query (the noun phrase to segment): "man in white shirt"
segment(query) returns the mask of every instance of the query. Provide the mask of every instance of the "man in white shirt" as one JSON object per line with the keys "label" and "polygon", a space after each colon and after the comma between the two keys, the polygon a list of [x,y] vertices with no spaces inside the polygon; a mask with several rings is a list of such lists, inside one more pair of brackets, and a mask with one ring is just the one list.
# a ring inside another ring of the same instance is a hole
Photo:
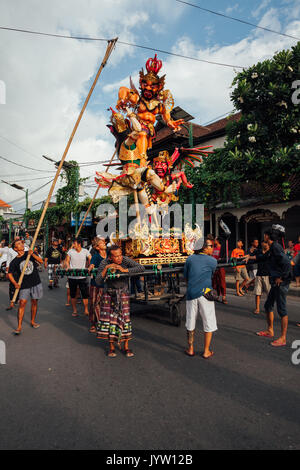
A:
{"label": "man in white shirt", "polygon": [[[82,247],[82,239],[78,238],[74,240],[72,249],[68,251],[66,258],[66,269],[84,269],[88,267],[91,259],[91,255],[88,250]],[[87,282],[87,278],[82,276],[71,276],[68,278],[69,286],[70,290],[71,302],[73,309],[72,317],[78,317],[76,296],[77,288],[79,287],[82,296],[84,307],[84,314],[88,316],[89,314],[88,306],[89,296],[89,291]]]}

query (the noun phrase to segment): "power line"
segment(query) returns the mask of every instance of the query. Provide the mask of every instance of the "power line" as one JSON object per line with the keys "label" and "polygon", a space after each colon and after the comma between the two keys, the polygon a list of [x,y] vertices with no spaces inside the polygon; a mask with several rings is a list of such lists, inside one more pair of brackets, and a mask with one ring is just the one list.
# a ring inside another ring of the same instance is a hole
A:
{"label": "power line", "polygon": [[12,145],[26,153],[31,156],[39,160],[40,161],[41,161],[39,157],[35,155],[30,152],[29,152],[20,146],[3,136],[0,135],[0,138],[8,142]]}
{"label": "power line", "polygon": [[247,21],[224,14],[205,8],[199,6],[183,0],[175,0],[176,2],[190,6],[209,13],[229,19],[260,29],[273,33],[286,37],[288,37],[296,40],[300,40],[300,38],[273,30],[272,29],[260,26]]}
{"label": "power line", "polygon": [[28,167],[18,163],[12,161],[2,156],[0,156],[0,159],[4,160],[10,163],[23,168],[29,169],[35,171],[46,173],[53,173],[53,171],[45,170],[39,170],[34,168]]}
{"label": "power line", "polygon": [[215,122],[216,121],[226,116],[230,115],[233,111],[230,111],[214,118],[207,122],[203,124],[200,125],[203,126],[203,127]]}
{"label": "power line", "polygon": [[[48,176],[41,177],[39,178],[23,179],[11,181],[11,183],[26,182],[36,181],[40,180],[47,179],[49,178],[49,174]],[[28,176],[28,175],[29,174],[25,175]]]}
{"label": "power line", "polygon": [[[118,41],[117,45],[124,45],[152,51],[168,55],[195,61],[205,63],[227,67],[234,68],[238,68],[242,69],[246,67],[242,66],[234,65],[212,61],[207,60],[175,53],[172,52],[150,47],[122,41]],[[0,30],[4,30],[18,32],[37,35],[59,38],[80,40],[91,41],[97,41],[108,42],[108,39],[100,38],[73,36],[62,35],[50,33],[38,32],[40,31],[27,30],[16,28],[6,27],[0,26]]]}
{"label": "power line", "polygon": [[[54,178],[50,180],[47,183],[36,189],[27,195],[30,196],[34,194],[42,189],[51,183],[54,179]],[[24,196],[22,197],[10,202],[7,203],[11,205],[12,205],[23,200],[24,198]]]}

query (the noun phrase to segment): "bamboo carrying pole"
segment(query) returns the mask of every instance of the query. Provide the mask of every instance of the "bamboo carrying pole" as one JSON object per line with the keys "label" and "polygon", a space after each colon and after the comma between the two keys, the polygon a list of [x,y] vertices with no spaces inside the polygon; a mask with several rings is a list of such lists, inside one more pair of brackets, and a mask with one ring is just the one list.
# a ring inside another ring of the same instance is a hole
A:
{"label": "bamboo carrying pole", "polygon": [[[72,132],[66,147],[59,165],[54,179],[47,199],[42,213],[31,244],[30,251],[34,251],[35,244],[44,219],[52,195],[63,165],[65,159],[83,115],[94,89],[103,69],[106,65],[109,58],[117,42],[118,38],[108,41],[108,44],[104,58],[95,77],[94,81],[89,92]],[[21,274],[18,283],[21,286],[29,261],[31,256],[29,251]],[[14,305],[20,289],[16,289],[10,305]]]}

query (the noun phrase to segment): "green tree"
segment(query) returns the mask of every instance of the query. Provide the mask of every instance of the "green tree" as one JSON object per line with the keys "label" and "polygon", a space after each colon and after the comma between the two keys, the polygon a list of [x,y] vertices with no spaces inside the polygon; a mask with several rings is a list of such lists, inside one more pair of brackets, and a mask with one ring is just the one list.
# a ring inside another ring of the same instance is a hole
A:
{"label": "green tree", "polygon": [[238,203],[241,192],[241,186],[248,181],[280,183],[285,200],[289,198],[291,176],[300,174],[300,106],[292,103],[292,83],[299,79],[300,65],[300,42],[290,50],[284,50],[276,54],[272,59],[261,62],[237,74],[232,85],[233,89],[231,99],[237,111],[242,113],[241,119],[237,122],[230,122],[227,127],[227,138],[224,148],[215,150],[214,154],[207,157],[201,166],[192,171],[187,171],[189,177],[195,186],[194,191],[196,199],[209,205],[221,202],[231,201]]}

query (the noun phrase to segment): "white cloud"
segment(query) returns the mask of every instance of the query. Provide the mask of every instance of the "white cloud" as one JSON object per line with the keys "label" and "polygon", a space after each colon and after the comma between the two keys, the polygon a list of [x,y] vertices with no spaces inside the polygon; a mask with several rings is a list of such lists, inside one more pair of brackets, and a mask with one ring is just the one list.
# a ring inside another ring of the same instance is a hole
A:
{"label": "white cloud", "polygon": [[[0,31],[1,49],[1,66],[0,79],[6,83],[7,93],[7,104],[0,107],[0,134],[32,153],[32,157],[0,138],[0,154],[22,164],[44,170],[53,171],[53,165],[43,160],[40,155],[45,154],[60,159],[94,75],[104,54],[105,43],[58,39]],[[145,43],[145,37],[151,31],[161,34],[163,28],[169,32],[181,15],[190,10],[182,5],[175,5],[173,0],[151,2],[144,0],[137,2],[129,0],[93,0],[87,2],[71,0],[44,2],[16,0],[12,2],[0,0],[1,24],[9,26],[61,34],[88,35],[95,37],[121,37],[123,41]],[[164,71],[167,75],[167,86],[173,93],[177,104],[196,116],[198,122],[205,122],[231,109],[230,87],[234,74],[233,69],[199,63],[169,56],[164,62]],[[113,152],[113,140],[106,128],[108,115],[106,111],[108,100],[114,107],[118,86],[129,84],[129,78],[117,68],[120,64],[127,65],[127,58],[133,62],[138,50],[120,45],[114,52],[100,80],[74,139],[68,158],[83,161],[108,160]],[[189,36],[177,38],[173,48],[174,52],[216,61],[245,66],[270,57],[274,52],[291,46],[295,41],[257,30],[240,41],[226,46],[215,45],[196,45]],[[290,34],[299,35],[300,25],[294,13],[299,7],[295,1],[286,5],[284,13],[285,23],[279,15],[279,9],[270,9],[259,24],[275,29],[283,27]],[[1,162],[0,175],[27,175],[36,178],[44,174],[29,171]],[[0,198],[9,201],[21,197],[21,193],[1,184]],[[145,64],[136,62],[132,71],[133,79],[138,86],[138,71]],[[40,201],[47,195],[47,188],[33,196],[33,203]],[[32,181],[30,191],[42,185],[43,181]],[[92,174],[96,168],[92,167],[83,171],[83,175]],[[111,70],[118,71],[112,81],[107,78],[112,76]]]}
{"label": "white cloud", "polygon": [[[54,167],[40,157],[44,154],[60,159],[86,96],[96,71],[100,64],[104,54],[106,43],[100,42],[83,42],[65,39],[59,39],[1,31],[1,79],[5,82],[7,89],[7,104],[1,106],[0,127],[0,134],[24,148],[36,156],[31,156],[21,151],[7,142],[0,139],[0,154],[12,160],[34,168],[51,171]],[[1,20],[3,25],[52,33],[110,38],[120,36],[125,42],[134,42],[154,10],[154,6],[148,6],[147,0],[142,0],[132,9],[132,0],[91,0],[87,2],[66,0],[62,2],[58,0],[47,3],[34,0],[9,2],[0,0]],[[113,139],[106,128],[107,115],[102,92],[109,69],[114,69],[126,57],[134,57],[135,49],[120,45],[112,54],[107,68],[103,72],[87,110],[78,129],[68,157],[84,161],[93,161],[109,159],[113,151]],[[43,176],[42,173],[25,170],[1,161],[1,173],[5,175],[23,174],[34,177]],[[7,186],[0,184],[0,198],[10,201],[23,195]],[[171,0],[165,0],[163,5],[156,5],[161,20],[168,22],[167,10],[170,6]],[[37,202],[46,194],[46,190],[33,196],[33,202]],[[43,183],[33,181],[30,190],[34,190]],[[82,171],[83,176],[97,169],[93,167]],[[177,17],[181,13],[175,7]]]}

